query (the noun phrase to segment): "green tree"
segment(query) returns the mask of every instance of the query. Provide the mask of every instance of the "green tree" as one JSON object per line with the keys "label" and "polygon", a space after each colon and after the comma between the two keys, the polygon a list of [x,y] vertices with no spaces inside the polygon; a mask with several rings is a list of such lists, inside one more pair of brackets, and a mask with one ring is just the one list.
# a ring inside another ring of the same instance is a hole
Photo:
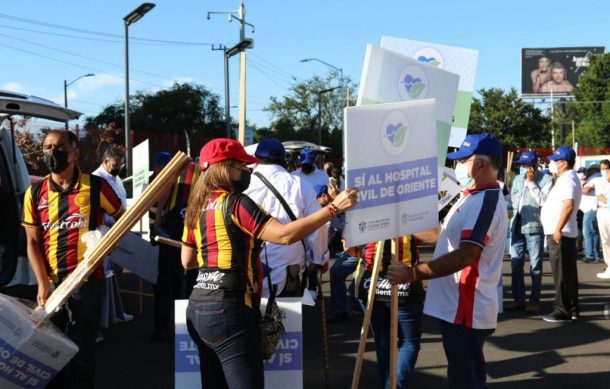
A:
{"label": "green tree", "polygon": [[[346,87],[353,91],[357,89],[348,76],[341,79],[338,71],[332,70],[325,78],[315,76],[308,80],[296,83],[291,87],[288,95],[280,98],[271,96],[271,102],[263,109],[271,115],[270,129],[256,133],[258,138],[265,136],[275,136],[283,141],[294,140],[300,140],[318,143],[318,130],[319,116],[318,104],[321,103],[322,144],[333,148],[333,154],[340,155],[342,147],[343,110],[346,105]],[[318,92],[338,85],[344,86],[320,95]]]}
{"label": "green tree", "polygon": [[469,133],[477,133],[488,132],[498,137],[506,150],[514,150],[518,148],[526,148],[549,147],[551,142],[550,136],[550,119],[539,109],[532,104],[523,101],[514,88],[507,92],[499,88],[479,89],[480,98],[474,98],[472,103],[468,129]]}
{"label": "green tree", "polygon": [[590,65],[586,73],[582,74],[579,79],[578,85],[574,92],[576,109],[580,121],[576,133],[576,137],[580,146],[591,147],[610,147],[610,54],[605,54],[601,56],[594,56],[590,58]]}
{"label": "green tree", "polygon": [[[186,131],[191,135],[198,135],[209,139],[225,135],[224,124],[224,116],[219,104],[219,97],[201,85],[185,83],[176,83],[169,89],[150,93],[138,92],[130,98],[131,128],[142,131],[178,133]],[[121,100],[104,108],[100,114],[86,119],[85,126],[89,131],[89,127],[106,128],[110,127],[121,128],[124,122],[124,104]]]}

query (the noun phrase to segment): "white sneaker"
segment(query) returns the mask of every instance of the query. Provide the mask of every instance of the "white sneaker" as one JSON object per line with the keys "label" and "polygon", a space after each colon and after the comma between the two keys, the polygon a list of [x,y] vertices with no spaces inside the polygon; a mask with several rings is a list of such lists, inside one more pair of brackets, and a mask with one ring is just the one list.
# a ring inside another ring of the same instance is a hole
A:
{"label": "white sneaker", "polygon": [[597,278],[604,279],[610,279],[610,271],[606,270],[606,271],[596,274]]}

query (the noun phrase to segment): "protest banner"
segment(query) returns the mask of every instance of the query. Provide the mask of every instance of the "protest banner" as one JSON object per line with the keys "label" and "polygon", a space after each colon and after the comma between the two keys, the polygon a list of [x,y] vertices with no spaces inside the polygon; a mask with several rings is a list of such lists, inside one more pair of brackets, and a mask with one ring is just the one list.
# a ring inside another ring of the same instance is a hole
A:
{"label": "protest banner", "polygon": [[433,228],[438,224],[437,207],[438,200],[437,153],[435,125],[435,99],[422,100],[346,108],[344,137],[346,177],[346,187],[359,189],[358,204],[347,212],[344,233],[347,247],[393,238]]}
{"label": "protest banner", "polygon": [[[286,388],[299,389],[303,388],[303,357],[302,334],[302,318],[300,298],[277,298],[277,303],[283,314],[283,323],[285,330],[284,337],[280,340],[276,353],[268,360],[264,361],[265,388],[275,389],[282,389]],[[188,300],[175,300],[175,389],[190,389],[201,388],[200,370],[199,366],[200,362],[197,348],[187,331],[186,322],[186,311]],[[261,309],[264,311],[268,299],[261,299]]]}
{"label": "protest banner", "polygon": [[[365,59],[358,96],[357,105],[365,105],[417,100],[429,98],[436,98],[436,143],[437,150],[435,154],[439,157],[437,162],[440,170],[444,166],[454,113],[459,79],[458,75],[424,64],[412,58],[390,50],[367,44]],[[429,134],[422,134],[425,138],[431,139]],[[434,127],[430,130],[430,134],[435,133]]]}
{"label": "protest banner", "polygon": [[[132,188],[132,201],[138,198],[148,185],[150,176],[149,171],[149,143],[148,139],[135,146],[132,151],[133,157],[133,163],[132,167],[133,171]],[[150,226],[149,215],[147,211],[133,228],[133,231],[139,233],[143,239],[150,241]],[[127,204],[130,206],[131,201]]]}
{"label": "protest banner", "polygon": [[474,88],[478,57],[477,50],[394,37],[384,36],[381,39],[381,47],[385,48],[415,59],[422,63],[460,75],[454,114],[449,143],[450,147],[459,147],[466,136]]}

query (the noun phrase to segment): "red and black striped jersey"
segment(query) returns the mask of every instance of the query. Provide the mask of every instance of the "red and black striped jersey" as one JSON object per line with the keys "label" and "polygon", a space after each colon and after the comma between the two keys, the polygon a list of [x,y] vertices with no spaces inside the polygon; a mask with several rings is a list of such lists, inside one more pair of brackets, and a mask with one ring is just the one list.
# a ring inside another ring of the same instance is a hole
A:
{"label": "red and black striped jersey", "polygon": [[[43,252],[48,274],[52,281],[56,282],[71,273],[84,258],[86,246],[80,239],[83,234],[103,224],[105,214],[113,216],[122,208],[121,200],[106,181],[102,178],[75,170],[75,175],[71,185],[64,190],[51,179],[50,175],[46,176],[39,182],[30,186],[26,192],[24,199],[24,207],[22,223],[24,227],[34,227],[42,230],[44,246]],[[100,266],[97,272],[103,279],[103,272]]]}
{"label": "red and black striped jersey", "polygon": [[[272,217],[247,196],[242,194],[230,194],[224,191],[213,193],[206,209],[202,213],[198,224],[194,230],[184,228],[182,243],[196,249],[200,275],[194,288],[191,298],[206,300],[214,300],[232,291],[244,292],[243,299],[247,306],[252,306],[249,293],[245,292],[248,283],[252,285],[261,285],[262,277],[262,271],[259,256],[262,242],[260,237]],[[219,278],[237,278],[231,276],[236,274],[239,282],[219,282]],[[205,273],[214,273],[214,276],[206,276]]]}
{"label": "red and black striped jersey", "polygon": [[[397,249],[398,253],[398,260],[406,265],[411,267],[418,263],[419,255],[415,238],[414,240],[410,234],[397,239],[398,243]],[[373,242],[367,244],[364,250],[364,260],[367,272],[368,271],[372,270],[376,250],[377,242]],[[384,247],[380,272],[384,273],[391,262],[391,239],[384,241]]]}
{"label": "red and black striped jersey", "polygon": [[162,228],[168,233],[172,239],[180,239],[182,235],[184,226],[184,219],[190,195],[200,175],[199,167],[191,163],[184,168],[171,189],[169,198],[164,207]]}

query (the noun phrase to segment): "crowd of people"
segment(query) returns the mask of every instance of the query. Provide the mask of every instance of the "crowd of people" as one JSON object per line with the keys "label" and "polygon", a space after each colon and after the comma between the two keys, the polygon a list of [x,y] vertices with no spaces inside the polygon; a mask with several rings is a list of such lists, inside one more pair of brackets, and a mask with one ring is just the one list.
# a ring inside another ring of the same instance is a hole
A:
{"label": "crowd of people", "polygon": [[[188,164],[168,193],[164,193],[155,206],[151,234],[182,241],[182,249],[160,245],[152,340],[166,339],[171,333],[173,300],[188,297],[187,328],[200,354],[201,383],[205,387],[264,388],[263,362],[259,329],[261,296],[299,297],[306,293],[316,294],[320,272],[327,272],[330,258],[336,259],[330,270],[332,324],[352,320],[352,310],[370,309],[381,387],[390,387],[391,287],[398,285],[398,333],[397,388],[407,388],[419,354],[424,313],[438,320],[448,365],[447,378],[450,388],[485,388],[486,378],[484,343],[497,327],[498,307],[497,286],[500,281],[507,236],[510,241],[512,300],[504,308],[531,314],[539,313],[544,253],[548,251],[555,289],[553,311],[543,316],[544,321],[561,323],[579,319],[577,262],[579,227],[577,213],[583,211],[584,262],[606,261],[607,269],[596,277],[610,279],[610,216],[608,208],[610,160],[579,173],[574,170],[576,155],[570,147],[558,147],[549,158],[549,173],[542,171],[536,152],[524,151],[516,162],[520,170],[510,188],[511,207],[498,180],[504,151],[498,139],[488,134],[468,135],[458,150],[446,155],[455,165],[455,174],[462,191],[436,229],[347,249],[341,243],[345,211],[357,204],[358,190],[346,188],[339,168],[329,163],[320,170],[317,150],[305,148],[299,153],[300,169],[288,171],[286,150],[279,139],[263,139],[251,156],[238,141],[223,138],[211,140],[201,149],[197,163]],[[104,153],[100,167],[92,175],[80,171],[77,139],[70,131],[52,130],[43,138],[43,157],[50,174],[29,188],[25,196],[23,224],[27,235],[28,256],[38,283],[37,304],[44,305],[53,285],[58,286],[85,257],[81,234],[105,224],[111,225],[125,212],[125,191],[117,176],[123,157],[120,150],[111,148]],[[94,387],[95,343],[108,268],[100,267],[52,320],[79,345],[79,353],[53,381],[50,387]],[[421,262],[418,247],[422,243],[435,245],[432,261]],[[155,175],[170,161],[170,153],[158,153],[154,159]],[[524,273],[526,254],[530,262],[531,291],[527,296]],[[372,285],[374,258],[381,258],[377,284]],[[262,279],[270,277],[273,292]],[[345,281],[354,273],[349,287]],[[399,261],[390,262],[393,253]],[[369,306],[369,295],[376,300]]]}

